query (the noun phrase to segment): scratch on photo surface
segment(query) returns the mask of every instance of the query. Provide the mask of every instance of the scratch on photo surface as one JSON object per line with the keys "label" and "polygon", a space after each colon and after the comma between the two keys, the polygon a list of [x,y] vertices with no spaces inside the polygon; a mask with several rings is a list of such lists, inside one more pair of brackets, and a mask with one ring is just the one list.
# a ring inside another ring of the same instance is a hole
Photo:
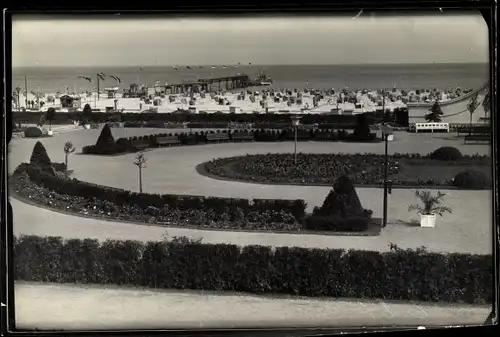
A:
{"label": "scratch on photo surface", "polygon": [[362,9],[352,18],[354,19],[358,18],[363,12],[363,9]]}

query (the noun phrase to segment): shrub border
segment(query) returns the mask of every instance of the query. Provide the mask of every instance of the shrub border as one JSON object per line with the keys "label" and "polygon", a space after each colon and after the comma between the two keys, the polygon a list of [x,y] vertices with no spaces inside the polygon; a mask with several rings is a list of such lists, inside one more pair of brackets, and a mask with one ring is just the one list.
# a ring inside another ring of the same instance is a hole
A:
{"label": "shrub border", "polygon": [[[72,212],[54,207],[47,206],[25,197],[11,189],[9,192],[9,196],[19,201],[32,206],[44,209],[65,215],[79,217],[89,219],[95,219],[108,222],[132,224],[135,225],[153,227],[159,227],[167,229],[184,229],[198,231],[230,232],[241,233],[281,234],[296,235],[309,235],[332,236],[379,236],[381,232],[381,227],[373,224],[370,226],[372,230],[360,232],[346,232],[324,231],[302,230],[294,231],[280,230],[264,230],[248,229],[226,228],[222,229],[198,227],[194,226],[180,226],[173,224],[150,223],[146,222],[138,222],[121,219],[115,219],[106,217],[102,217],[95,215]],[[375,223],[381,222],[381,219],[377,218],[371,219]],[[380,229],[374,232],[374,228]]]}
{"label": "shrub border", "polygon": [[[331,187],[332,184],[320,183],[310,183],[288,182],[263,182],[221,176],[208,172],[206,165],[212,161],[207,161],[197,165],[195,169],[198,174],[213,179],[223,181],[236,182],[267,186],[265,185],[274,186],[308,186],[327,187]],[[428,184],[420,185],[408,185],[392,184],[392,189],[402,189],[400,190],[415,189],[441,190],[443,189],[455,191],[485,191],[490,190],[489,188],[485,189],[470,189],[462,188],[452,185],[426,185]],[[359,188],[374,188],[383,189],[383,184],[353,184],[354,187]],[[215,158],[219,160],[224,158]],[[245,156],[237,156],[241,158]]]}
{"label": "shrub border", "polygon": [[[487,304],[493,301],[493,259],[491,255],[457,254],[430,252],[424,249],[401,249],[391,244],[389,252],[337,249],[319,249],[292,247],[242,246],[231,244],[215,244],[195,243],[183,237],[168,241],[145,242],[128,240],[64,239],[60,237],[23,235],[14,238],[14,278],[19,281],[132,285],[168,289],[196,289],[253,293],[279,293],[317,298],[325,297],[420,301],[431,302]],[[480,278],[471,271],[474,267],[479,269]],[[429,269],[429,263],[437,262],[434,268]],[[240,272],[245,277],[237,277]]]}

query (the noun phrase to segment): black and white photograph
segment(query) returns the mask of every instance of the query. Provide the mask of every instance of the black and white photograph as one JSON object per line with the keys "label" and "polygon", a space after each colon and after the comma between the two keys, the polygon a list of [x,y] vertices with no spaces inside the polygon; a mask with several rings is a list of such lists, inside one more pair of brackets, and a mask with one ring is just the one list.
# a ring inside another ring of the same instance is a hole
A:
{"label": "black and white photograph", "polygon": [[221,328],[348,328],[365,327],[483,325],[493,310],[493,150],[489,28],[480,12],[408,12],[398,15],[359,10],[349,14],[315,15],[164,16],[69,14],[16,14],[12,15],[11,92],[6,93],[12,114],[12,138],[8,146],[8,194],[13,216],[13,268],[16,329],[27,330],[210,329]]}

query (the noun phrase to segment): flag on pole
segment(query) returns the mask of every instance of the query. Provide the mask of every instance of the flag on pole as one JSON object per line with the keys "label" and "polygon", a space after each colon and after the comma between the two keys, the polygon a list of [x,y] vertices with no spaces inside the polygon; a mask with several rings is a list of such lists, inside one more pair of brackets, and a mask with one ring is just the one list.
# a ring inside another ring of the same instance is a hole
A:
{"label": "flag on pole", "polygon": [[119,83],[121,83],[121,79],[118,77],[113,75],[109,76]]}
{"label": "flag on pole", "polygon": [[93,80],[89,77],[83,76],[78,76],[77,78],[85,79],[86,80],[91,83],[92,81]]}
{"label": "flag on pole", "polygon": [[100,80],[104,81],[106,75],[103,73],[98,73],[97,76]]}

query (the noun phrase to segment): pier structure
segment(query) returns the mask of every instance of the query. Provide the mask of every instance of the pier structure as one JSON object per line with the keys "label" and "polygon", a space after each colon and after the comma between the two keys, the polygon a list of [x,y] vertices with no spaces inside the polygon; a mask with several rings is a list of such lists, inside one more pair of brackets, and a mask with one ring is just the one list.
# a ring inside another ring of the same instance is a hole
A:
{"label": "pier structure", "polygon": [[221,90],[228,90],[244,88],[249,86],[252,83],[247,75],[235,75],[237,76],[232,76],[204,79],[198,79],[198,81],[179,83],[181,84],[172,84],[155,86],[155,92],[166,94],[179,94],[187,92],[189,90],[194,93],[198,93],[202,91],[209,92]]}

